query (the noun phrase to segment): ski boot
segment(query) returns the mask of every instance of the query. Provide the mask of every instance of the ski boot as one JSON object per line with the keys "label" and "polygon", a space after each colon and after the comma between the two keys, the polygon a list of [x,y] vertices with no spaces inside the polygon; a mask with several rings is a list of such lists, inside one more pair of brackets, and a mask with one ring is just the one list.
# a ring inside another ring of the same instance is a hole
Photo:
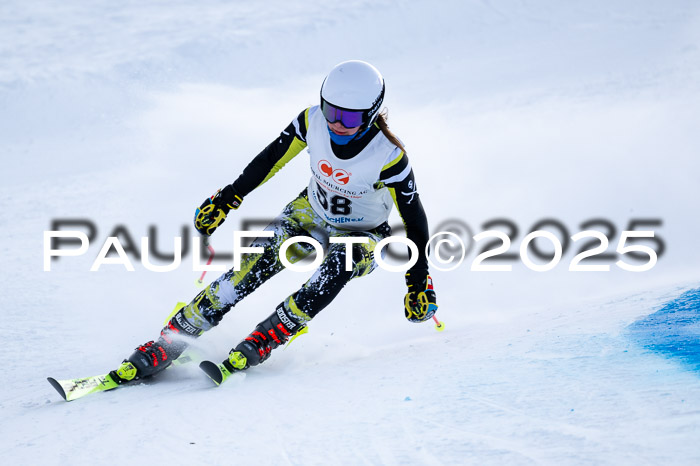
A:
{"label": "ski boot", "polygon": [[301,317],[293,313],[282,303],[277,307],[275,312],[266,319],[257,325],[254,331],[234,348],[230,352],[228,358],[219,364],[208,361],[202,361],[199,366],[212,380],[216,385],[220,385],[235,372],[242,371],[259,364],[269,358],[272,350],[284,344],[292,338],[306,331],[306,323],[310,318]]}
{"label": "ski boot", "polygon": [[191,325],[184,314],[184,308],[178,310],[162,330],[159,338],[155,341],[150,341],[138,347],[130,357],[123,361],[118,369],[109,373],[112,379],[119,384],[152,376],[165,369],[184,352],[189,344],[179,336],[198,337],[204,331]]}
{"label": "ski boot", "polygon": [[287,310],[284,304],[280,304],[274,313],[257,325],[254,331],[234,348],[230,352],[228,361],[228,370],[243,370],[261,363],[269,358],[272,350],[284,344],[304,327],[292,313]]}

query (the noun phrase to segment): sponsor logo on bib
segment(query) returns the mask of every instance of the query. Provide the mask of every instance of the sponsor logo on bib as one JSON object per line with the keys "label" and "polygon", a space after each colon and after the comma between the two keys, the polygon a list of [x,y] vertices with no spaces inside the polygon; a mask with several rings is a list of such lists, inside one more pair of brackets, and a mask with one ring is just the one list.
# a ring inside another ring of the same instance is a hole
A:
{"label": "sponsor logo on bib", "polygon": [[318,164],[318,168],[321,174],[332,179],[336,183],[341,185],[345,185],[349,182],[350,174],[346,170],[342,169],[338,169],[334,170],[330,162],[326,160],[321,160]]}

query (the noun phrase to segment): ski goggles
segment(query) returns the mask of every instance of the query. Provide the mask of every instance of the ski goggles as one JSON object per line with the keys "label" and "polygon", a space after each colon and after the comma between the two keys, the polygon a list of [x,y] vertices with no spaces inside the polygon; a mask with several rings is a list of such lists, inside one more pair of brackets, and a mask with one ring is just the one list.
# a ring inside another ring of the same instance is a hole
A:
{"label": "ski goggles", "polygon": [[366,111],[349,110],[334,106],[330,104],[326,101],[322,99],[321,106],[322,112],[326,120],[331,124],[339,121],[346,128],[353,128],[361,126],[365,119]]}

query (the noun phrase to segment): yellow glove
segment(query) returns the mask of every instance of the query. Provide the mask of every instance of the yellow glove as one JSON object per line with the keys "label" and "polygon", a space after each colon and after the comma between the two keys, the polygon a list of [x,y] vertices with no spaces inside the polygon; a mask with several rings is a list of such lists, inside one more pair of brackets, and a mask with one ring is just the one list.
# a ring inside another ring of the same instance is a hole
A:
{"label": "yellow glove", "polygon": [[227,215],[231,209],[238,209],[243,199],[235,193],[231,185],[227,186],[219,190],[212,196],[208,198],[196,209],[195,214],[194,222],[196,230],[202,235],[209,236],[223,223]]}
{"label": "yellow glove", "polygon": [[412,276],[411,273],[406,273],[406,282],[409,290],[404,299],[405,315],[408,320],[412,322],[423,322],[432,318],[437,310],[436,298],[436,294],[433,288],[432,278],[427,274],[420,276],[416,275]]}

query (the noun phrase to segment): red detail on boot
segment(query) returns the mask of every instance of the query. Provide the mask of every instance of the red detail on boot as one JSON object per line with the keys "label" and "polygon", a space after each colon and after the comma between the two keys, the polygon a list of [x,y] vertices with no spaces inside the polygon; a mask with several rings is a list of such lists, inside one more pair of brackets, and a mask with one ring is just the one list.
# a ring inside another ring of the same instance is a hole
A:
{"label": "red detail on boot", "polygon": [[252,332],[251,336],[257,336],[264,342],[268,341],[267,340],[266,336],[262,333],[258,331],[253,331],[255,332]]}
{"label": "red detail on boot", "polygon": [[149,348],[153,345],[154,341],[150,341],[146,343],[145,344],[138,347],[137,350],[147,353]]}
{"label": "red detail on boot", "polygon": [[171,344],[173,343],[172,339],[168,336],[170,335],[163,330],[162,329],[160,336],[167,342],[165,343]]}
{"label": "red detail on boot", "polygon": [[277,336],[274,330],[275,329],[270,329],[268,332],[270,336],[271,336],[275,343],[279,344],[278,345],[282,344],[282,342]]}
{"label": "red detail on boot", "polygon": [[291,333],[286,329],[282,323],[278,323],[280,324],[277,324],[277,328],[285,335],[287,336],[291,336]]}

